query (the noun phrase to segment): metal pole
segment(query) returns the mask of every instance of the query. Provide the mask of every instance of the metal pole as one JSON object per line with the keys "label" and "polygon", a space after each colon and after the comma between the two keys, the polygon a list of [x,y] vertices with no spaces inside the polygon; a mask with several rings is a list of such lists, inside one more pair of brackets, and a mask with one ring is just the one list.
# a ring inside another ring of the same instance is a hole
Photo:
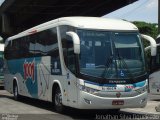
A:
{"label": "metal pole", "polygon": [[160,0],[158,0],[158,35],[160,32]]}

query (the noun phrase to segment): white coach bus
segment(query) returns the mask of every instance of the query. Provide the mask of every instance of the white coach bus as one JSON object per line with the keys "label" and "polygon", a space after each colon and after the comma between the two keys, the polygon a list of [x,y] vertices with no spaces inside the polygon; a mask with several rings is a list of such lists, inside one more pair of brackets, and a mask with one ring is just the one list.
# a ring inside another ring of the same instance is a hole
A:
{"label": "white coach bus", "polygon": [[113,109],[118,110],[122,108],[133,108],[144,107],[147,102],[147,89],[148,85],[146,68],[146,64],[144,56],[144,48],[143,48],[139,32],[137,27],[131,23],[121,20],[117,20],[104,18],[86,17],[66,17],[50,21],[27,30],[7,39],[5,45],[5,89],[14,94],[15,99],[18,99],[20,95],[43,100],[53,102],[55,109],[59,112],[63,110],[64,106],[68,106],[80,109]]}
{"label": "white coach bus", "polygon": [[4,77],[3,68],[4,58],[3,54],[4,56],[4,44],[0,43],[0,86],[4,86]]}
{"label": "white coach bus", "polygon": [[[157,51],[155,56],[150,55],[152,56],[151,57],[149,65],[150,69],[149,82],[149,91],[151,94],[160,95],[160,35],[158,38],[157,36],[156,42],[155,40],[156,44]],[[152,47],[150,46],[144,49],[146,50],[146,51],[151,49]]]}

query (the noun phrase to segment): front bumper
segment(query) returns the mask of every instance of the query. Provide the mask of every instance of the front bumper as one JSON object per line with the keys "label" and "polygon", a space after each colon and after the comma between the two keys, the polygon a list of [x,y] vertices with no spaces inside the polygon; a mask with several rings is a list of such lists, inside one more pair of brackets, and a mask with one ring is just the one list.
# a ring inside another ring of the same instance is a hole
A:
{"label": "front bumper", "polygon": [[[105,97],[101,97],[93,95],[83,91],[80,91],[79,94],[78,104],[77,108],[82,109],[113,109],[130,108],[140,108],[145,107],[147,103],[147,99],[148,93],[146,92],[143,93],[133,97],[127,97],[119,98]],[[112,105],[112,101],[114,100],[115,101],[119,100],[120,101],[124,101],[124,104],[122,105]]]}

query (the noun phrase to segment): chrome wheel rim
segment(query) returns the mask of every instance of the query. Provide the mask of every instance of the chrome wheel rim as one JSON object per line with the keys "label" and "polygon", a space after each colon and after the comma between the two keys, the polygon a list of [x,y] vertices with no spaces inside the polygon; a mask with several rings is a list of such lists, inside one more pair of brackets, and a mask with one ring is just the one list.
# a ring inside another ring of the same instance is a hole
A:
{"label": "chrome wheel rim", "polygon": [[16,98],[18,94],[18,89],[17,84],[14,89],[14,94]]}
{"label": "chrome wheel rim", "polygon": [[58,106],[62,106],[62,97],[61,93],[56,93],[55,96],[55,105]]}

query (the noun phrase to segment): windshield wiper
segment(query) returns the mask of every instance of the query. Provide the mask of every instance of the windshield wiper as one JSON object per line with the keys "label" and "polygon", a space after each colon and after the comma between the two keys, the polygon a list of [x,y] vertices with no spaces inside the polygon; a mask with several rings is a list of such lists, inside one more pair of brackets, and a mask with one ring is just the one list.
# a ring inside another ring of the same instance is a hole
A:
{"label": "windshield wiper", "polygon": [[[119,77],[119,72],[120,72],[124,69],[125,69],[128,75],[128,76],[131,80],[132,81],[133,81],[134,83],[135,79],[131,72],[130,71],[130,70],[127,64],[122,56],[121,57],[118,49],[116,49],[115,41],[114,43],[114,39],[113,37],[112,44],[114,46],[112,46],[114,50],[114,52],[112,52],[112,56],[109,57],[106,61],[105,68],[102,74],[101,75],[102,79],[103,78],[101,81],[102,85],[103,84],[106,78],[105,76],[107,76],[112,73],[110,71],[114,72],[115,75],[118,80],[120,77],[120,76],[123,77],[123,76],[120,75]],[[115,69],[114,71],[109,69]],[[112,65],[114,66],[111,66]]]}
{"label": "windshield wiper", "polygon": [[[106,61],[105,68],[102,74],[101,73],[101,77],[105,79],[106,74],[108,76],[110,66],[112,65],[113,61],[113,56],[110,56]],[[103,81],[102,79],[101,84],[103,84],[104,80]]]}

